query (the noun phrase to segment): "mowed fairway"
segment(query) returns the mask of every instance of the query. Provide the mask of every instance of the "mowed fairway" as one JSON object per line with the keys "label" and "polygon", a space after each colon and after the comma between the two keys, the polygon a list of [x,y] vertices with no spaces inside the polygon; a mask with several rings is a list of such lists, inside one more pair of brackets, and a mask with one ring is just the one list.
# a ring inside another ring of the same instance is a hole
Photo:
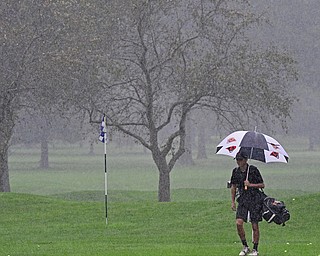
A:
{"label": "mowed fairway", "polygon": [[[70,146],[57,146],[50,151],[50,170],[38,170],[39,149],[12,148],[10,159],[10,173],[12,193],[0,193],[0,255],[125,255],[238,255],[241,246],[234,226],[234,214],[230,209],[229,190],[225,188],[234,164],[233,159],[214,155],[214,148],[210,149],[209,159],[196,161],[196,165],[191,167],[178,166],[172,173],[172,203],[157,203],[157,189],[158,173],[152,163],[150,155],[144,154],[141,148],[125,149],[108,148],[108,185],[109,189],[108,224],[105,224],[103,151],[99,144],[94,156],[88,155],[86,149]],[[284,200],[291,213],[291,219],[285,227],[263,222],[261,228],[260,256],[295,255],[320,256],[319,238],[320,234],[319,215],[320,189],[318,185],[320,177],[318,152],[309,153],[303,150],[296,150],[294,145],[290,143],[288,151],[291,158],[289,164],[277,164],[267,165],[256,162],[251,162],[260,168],[267,186],[266,193]],[[250,242],[250,228],[247,224],[246,229]]]}

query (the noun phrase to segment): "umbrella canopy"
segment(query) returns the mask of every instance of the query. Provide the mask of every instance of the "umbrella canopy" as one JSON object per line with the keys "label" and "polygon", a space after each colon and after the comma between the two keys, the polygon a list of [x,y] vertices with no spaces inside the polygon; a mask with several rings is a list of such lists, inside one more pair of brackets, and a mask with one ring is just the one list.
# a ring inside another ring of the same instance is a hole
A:
{"label": "umbrella canopy", "polygon": [[237,131],[232,133],[222,140],[217,147],[216,154],[221,154],[233,157],[234,159],[239,150],[244,151],[248,155],[249,159],[253,159],[267,163],[272,162],[282,162],[287,163],[289,158],[287,153],[277,140],[267,135],[253,131]]}

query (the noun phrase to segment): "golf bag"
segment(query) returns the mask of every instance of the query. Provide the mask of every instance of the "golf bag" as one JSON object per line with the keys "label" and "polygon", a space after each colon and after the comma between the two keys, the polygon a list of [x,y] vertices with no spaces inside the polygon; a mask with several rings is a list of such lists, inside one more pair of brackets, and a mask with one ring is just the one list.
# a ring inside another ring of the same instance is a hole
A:
{"label": "golf bag", "polygon": [[290,214],[285,205],[283,201],[278,201],[274,198],[270,197],[266,197],[263,202],[263,218],[269,223],[273,222],[279,225],[285,226],[285,222],[289,220],[290,218]]}

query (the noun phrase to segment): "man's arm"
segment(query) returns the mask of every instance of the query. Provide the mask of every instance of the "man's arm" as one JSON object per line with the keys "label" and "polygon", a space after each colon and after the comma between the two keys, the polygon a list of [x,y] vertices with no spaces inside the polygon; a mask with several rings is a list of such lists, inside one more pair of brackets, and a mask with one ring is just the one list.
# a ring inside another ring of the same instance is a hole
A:
{"label": "man's arm", "polygon": [[235,184],[231,184],[231,197],[232,203],[231,207],[234,212],[236,209],[235,199],[236,195],[236,186]]}
{"label": "man's arm", "polygon": [[252,174],[254,177],[254,183],[251,183],[247,180],[244,181],[244,185],[248,187],[257,188],[255,189],[260,189],[265,187],[263,179],[260,172],[257,168],[253,168],[252,170]]}
{"label": "man's arm", "polygon": [[264,183],[259,183],[257,184],[251,183],[247,180],[245,180],[244,183],[245,186],[259,189],[262,188],[266,187],[265,186]]}

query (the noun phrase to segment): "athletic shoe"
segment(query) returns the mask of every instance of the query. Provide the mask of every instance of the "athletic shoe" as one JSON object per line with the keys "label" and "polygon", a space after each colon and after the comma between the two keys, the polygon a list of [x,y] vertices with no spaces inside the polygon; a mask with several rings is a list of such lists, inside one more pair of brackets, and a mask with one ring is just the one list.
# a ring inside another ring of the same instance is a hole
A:
{"label": "athletic shoe", "polygon": [[249,247],[245,246],[244,246],[242,250],[239,254],[239,256],[243,256],[247,255],[250,251]]}
{"label": "athletic shoe", "polygon": [[253,249],[251,253],[247,254],[250,256],[258,256],[259,254],[257,250]]}

